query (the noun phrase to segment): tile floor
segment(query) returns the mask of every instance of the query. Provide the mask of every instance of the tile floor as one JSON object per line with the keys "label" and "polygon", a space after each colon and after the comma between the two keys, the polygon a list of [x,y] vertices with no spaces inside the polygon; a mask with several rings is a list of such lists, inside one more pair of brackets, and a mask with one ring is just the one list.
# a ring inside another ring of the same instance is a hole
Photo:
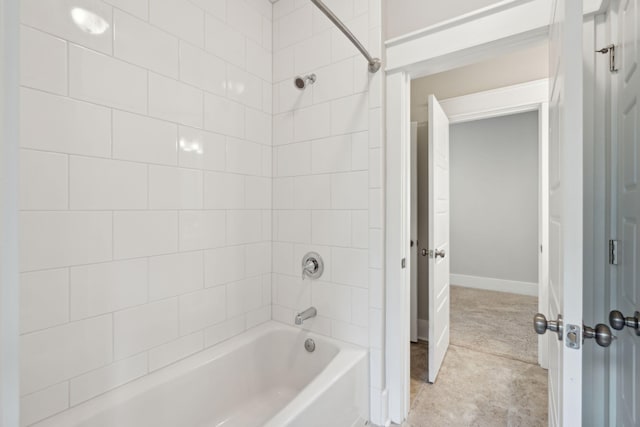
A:
{"label": "tile floor", "polygon": [[[421,342],[411,345],[411,408],[409,416],[403,427],[456,426],[500,427],[505,426],[543,426],[547,424],[547,372],[537,365],[537,339],[531,327],[531,320],[537,309],[537,298],[517,295],[470,289],[451,286],[451,344],[435,384],[427,384],[427,343]],[[496,333],[495,325],[500,325],[500,334]]]}

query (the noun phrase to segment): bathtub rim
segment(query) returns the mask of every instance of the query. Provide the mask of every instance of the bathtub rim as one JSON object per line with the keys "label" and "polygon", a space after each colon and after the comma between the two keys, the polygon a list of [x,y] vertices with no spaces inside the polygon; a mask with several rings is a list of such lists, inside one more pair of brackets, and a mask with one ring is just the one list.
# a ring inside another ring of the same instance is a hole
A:
{"label": "bathtub rim", "polygon": [[[368,354],[368,349],[316,333],[309,330],[288,325],[272,320],[259,324],[237,335],[191,355],[107,391],[56,414],[50,416],[30,425],[30,427],[49,427],[72,426],[78,423],[86,421],[97,414],[123,403],[149,390],[180,377],[186,373],[196,370],[252,342],[269,333],[281,331],[289,332],[336,346],[339,351],[298,394],[274,415],[272,419],[284,412],[295,402],[304,408],[302,395],[308,399],[318,396],[336,380],[339,373],[344,374]],[[324,386],[318,387],[319,379],[328,371],[334,374],[332,381],[324,381]]]}
{"label": "bathtub rim", "polygon": [[[368,350],[361,348],[355,349],[341,349],[335,357],[312,379],[310,383],[306,386],[284,407],[267,422],[263,427],[278,427],[289,424],[298,414],[311,406],[324,393],[335,383],[351,370],[355,368],[357,364],[365,362],[366,372],[364,379],[366,383],[365,387],[367,395],[366,397],[367,403],[366,413],[362,414],[368,421],[369,411],[369,400],[368,396],[369,384],[369,377]],[[365,420],[361,416],[359,420]]]}

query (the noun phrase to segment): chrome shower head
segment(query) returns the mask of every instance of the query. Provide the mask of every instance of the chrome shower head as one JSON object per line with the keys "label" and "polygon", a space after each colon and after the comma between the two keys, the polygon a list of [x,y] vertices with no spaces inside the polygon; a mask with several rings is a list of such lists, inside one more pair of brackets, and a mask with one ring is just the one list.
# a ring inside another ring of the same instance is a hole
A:
{"label": "chrome shower head", "polygon": [[308,85],[314,84],[316,80],[316,76],[315,74],[311,74],[303,77],[301,76],[296,77],[294,83],[297,89],[304,90],[307,86]]}

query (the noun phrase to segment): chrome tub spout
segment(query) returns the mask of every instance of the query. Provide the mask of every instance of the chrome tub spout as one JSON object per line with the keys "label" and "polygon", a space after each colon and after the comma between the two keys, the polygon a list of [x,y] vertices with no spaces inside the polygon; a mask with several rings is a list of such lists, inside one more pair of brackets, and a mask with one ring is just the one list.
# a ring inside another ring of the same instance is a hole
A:
{"label": "chrome tub spout", "polygon": [[295,324],[298,325],[302,325],[303,321],[316,316],[317,315],[317,311],[315,307],[310,307],[302,312],[298,313],[295,318]]}

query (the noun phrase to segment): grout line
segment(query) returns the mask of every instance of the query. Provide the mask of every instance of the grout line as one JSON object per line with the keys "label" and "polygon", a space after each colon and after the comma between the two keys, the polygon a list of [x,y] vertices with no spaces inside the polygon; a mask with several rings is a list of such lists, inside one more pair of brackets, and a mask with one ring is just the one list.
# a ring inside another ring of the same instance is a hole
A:
{"label": "grout line", "polygon": [[146,166],[146,197],[146,209],[144,210],[151,210],[150,203],[151,184],[150,175],[150,167],[151,167],[148,163]]}
{"label": "grout line", "polygon": [[[223,173],[236,176],[263,177],[261,174],[257,173],[253,174],[233,171],[229,171],[221,169],[206,169],[165,163],[151,162],[146,162],[139,160],[134,160],[122,158],[114,158],[78,153],[74,153],[31,147],[21,147],[21,150],[36,151],[34,152],[48,153],[71,156],[110,161],[133,163],[140,165],[151,166],[157,166],[181,169],[195,171],[203,171],[209,173]],[[267,146],[249,141],[240,141],[261,146],[262,147],[267,147]],[[351,171],[343,171],[347,173]]]}
{"label": "grout line", "polygon": [[[116,258],[115,257],[115,221],[116,211],[111,211],[111,259],[104,262],[114,262]],[[75,266],[69,266],[71,267],[69,268],[73,267]]]}
{"label": "grout line", "polygon": [[[71,67],[70,60],[70,45],[71,43],[69,41],[65,40],[65,52],[66,56],[65,61],[66,71],[65,75],[66,79],[66,92],[64,96],[69,97],[71,96],[70,93],[71,92],[70,87],[70,83],[71,79],[70,74]],[[35,28],[31,27],[29,27],[33,29]]]}
{"label": "grout line", "polygon": [[146,297],[144,305],[151,303],[151,273],[150,258],[152,257],[147,257],[145,258],[146,280]]}
{"label": "grout line", "polygon": [[[116,258],[105,260],[82,264],[78,264],[41,268],[21,271],[20,274],[44,272],[69,268],[73,269],[74,268],[87,267],[106,264],[139,261],[147,258],[151,258],[174,255],[194,254],[198,252],[219,250],[237,248],[249,245],[253,245],[263,243],[268,243],[268,241],[261,239],[253,242],[224,245],[215,247],[174,252],[169,252],[125,258]],[[115,213],[114,211],[110,211],[111,213]]]}
{"label": "grout line", "polygon": [[[21,87],[32,91],[65,99],[69,101],[77,102],[101,108],[107,110],[118,111],[148,119],[174,125],[187,127],[205,132],[223,136],[248,142],[267,147],[281,147],[301,143],[320,141],[342,136],[350,136],[354,134],[367,132],[371,129],[354,129],[343,133],[331,134],[319,138],[315,138],[293,141],[282,143],[275,143],[273,139],[270,144],[246,139],[247,138],[224,134],[204,127],[199,127],[153,115],[136,111],[126,110],[118,107],[95,103],[89,100],[62,95],[42,89],[25,85],[21,85]],[[295,112],[305,108],[319,106],[325,104],[330,104],[335,101],[359,95],[349,95],[320,103],[281,112],[266,113],[261,110],[226,97],[212,93],[206,91],[197,87],[193,86],[194,88],[207,94],[213,95],[251,110],[269,116],[273,119],[278,116],[290,115]],[[381,107],[369,108],[369,111],[374,110],[382,108]],[[149,78],[146,83],[149,85]],[[147,98],[149,91],[147,90]]]}
{"label": "grout line", "polygon": [[[202,49],[206,51],[207,45],[207,16],[208,14],[206,10],[203,9],[199,9],[203,11],[202,16],[202,27],[203,31],[202,38]],[[191,4],[194,5],[194,3],[190,1]]]}
{"label": "grout line", "polygon": [[[71,211],[71,156],[72,155],[68,154],[66,155],[67,167],[67,211]],[[25,212],[27,210],[21,209],[20,210],[21,212]]]}
{"label": "grout line", "polygon": [[[233,284],[247,280],[261,278],[262,273],[249,276],[244,275],[242,278],[236,279],[231,281],[203,287],[203,288],[195,289],[181,294],[169,296],[152,300],[148,298],[146,302],[117,309],[113,311],[101,313],[72,320],[66,322],[28,331],[20,334],[22,336],[30,335],[73,324],[77,324],[104,317],[111,316],[112,330],[115,331],[115,314],[134,309],[142,308],[152,304],[169,301],[174,299],[179,302],[179,298],[185,295],[189,295],[221,287],[226,289],[227,285]],[[149,271],[149,265],[147,262],[147,271]],[[113,361],[123,360],[114,358]],[[149,287],[149,279],[147,283]]]}
{"label": "grout line", "polygon": [[114,159],[114,136],[115,130],[114,109],[110,109],[110,159]]}
{"label": "grout line", "polygon": [[[152,213],[180,211],[223,211],[227,210],[236,211],[246,211],[251,212],[269,210],[268,208],[264,207],[257,208],[227,207],[203,208],[197,207],[179,208],[171,208],[149,209],[143,208],[124,208],[116,209],[110,208],[88,209],[77,209],[73,210],[59,209],[21,209],[20,212],[33,214],[38,213],[48,213],[55,214],[59,213],[78,214],[86,214],[109,213],[114,211],[120,213],[139,213],[143,212]],[[275,210],[281,211],[308,210],[310,209],[283,209],[279,208]],[[349,208],[334,209],[337,210],[354,210],[367,211],[363,208],[353,209]],[[333,210],[329,208],[318,209],[321,210]]]}
{"label": "grout line", "polygon": [[[194,44],[187,40],[183,39],[176,35],[141,18],[115,6],[111,5],[112,10],[118,10],[136,19],[141,21],[175,39],[189,44],[231,65],[229,60],[219,56],[212,52],[206,49],[206,24],[203,28],[205,42],[202,47]],[[305,42],[323,33],[314,34],[289,46],[281,47],[277,50],[275,49],[274,32],[272,29],[272,47],[271,51],[265,48],[261,45],[261,41],[257,41],[240,31],[235,31],[241,35],[245,42],[245,52],[246,50],[246,41],[251,40],[273,55],[279,50],[286,48],[291,48]],[[145,68],[145,67],[123,59],[115,55],[115,44],[111,40],[111,52],[107,53],[71,40],[64,39],[68,44],[73,44],[110,57],[140,68]],[[260,76],[251,71],[246,69],[246,57],[245,63],[242,69],[246,72],[270,84],[275,85],[291,78],[287,78],[279,81],[266,81]],[[22,23],[26,27],[39,31],[53,37],[60,39],[60,36],[37,27]],[[350,56],[343,58],[338,61],[332,61],[323,67],[332,65],[338,62],[359,56],[357,52]],[[205,9],[197,8],[202,11],[206,21],[207,14],[218,21],[218,18],[210,14]],[[272,18],[271,22],[273,26],[276,20]],[[166,76],[174,80],[176,79],[172,76]],[[188,84],[188,83],[177,80],[183,83]],[[331,29],[327,29],[323,31],[328,31]],[[260,12],[256,12],[261,16]],[[147,68],[148,71],[152,71]]]}
{"label": "grout line", "polygon": [[[143,66],[126,60],[119,57],[112,57],[102,52],[72,42],[65,39],[67,43],[67,51],[69,52],[71,46],[76,46],[89,51],[95,54],[106,56],[113,60],[123,63],[136,68],[140,71],[147,72],[147,99],[149,91],[148,89],[149,85],[148,83],[151,74],[155,74],[161,77],[186,86],[190,88],[204,93],[205,94],[217,96],[236,103],[240,104],[257,111],[262,111],[262,104],[259,108],[239,102],[229,97],[226,89],[224,95],[206,89],[195,85],[189,82],[181,80],[175,77],[156,70],[152,70]],[[70,61],[69,54],[67,54],[67,78],[68,82],[67,94],[62,95],[58,93],[38,88],[33,88],[35,90],[89,103],[100,106],[113,108],[128,112],[132,111],[97,103],[83,99],[74,97],[70,95]],[[259,76],[222,58],[217,58],[227,66],[232,66],[256,78],[262,83],[273,85],[273,83],[265,80]],[[138,111],[133,113],[141,114]],[[21,86],[31,88],[26,85]],[[52,35],[54,37],[58,38],[58,36]],[[148,98],[147,100],[147,108],[148,106]]]}
{"label": "grout line", "polygon": [[150,104],[151,84],[151,71],[147,70],[146,75],[146,110],[144,116],[147,117],[151,117],[150,111],[150,107],[151,103]]}
{"label": "grout line", "polygon": [[[111,318],[111,327],[112,325],[111,332],[111,340],[112,354],[112,358],[111,363],[113,363],[116,361],[115,346],[115,333],[116,329],[115,324],[115,314],[113,311],[111,314],[110,312]],[[110,364],[105,365],[106,366]]]}
{"label": "grout line", "polygon": [[67,300],[67,305],[68,303],[67,312],[67,323],[71,322],[72,316],[72,294],[71,271],[71,267],[66,267],[68,268],[65,268],[67,276],[67,293],[68,291]]}

